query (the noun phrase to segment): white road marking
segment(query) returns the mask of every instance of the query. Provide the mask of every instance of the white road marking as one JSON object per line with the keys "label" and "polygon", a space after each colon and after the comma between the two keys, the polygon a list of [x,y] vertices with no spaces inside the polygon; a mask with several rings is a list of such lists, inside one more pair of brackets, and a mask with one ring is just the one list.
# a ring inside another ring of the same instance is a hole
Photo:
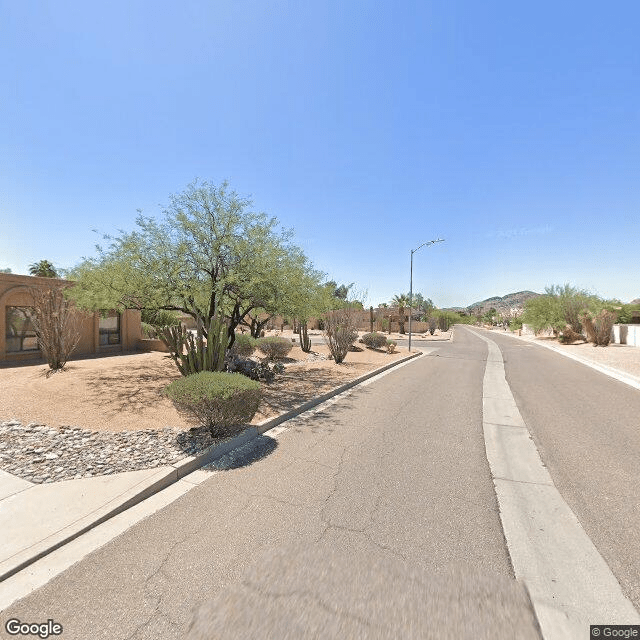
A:
{"label": "white road marking", "polygon": [[489,350],[483,384],[483,425],[486,450],[497,496],[503,528],[516,577],[527,585],[545,640],[582,639],[589,637],[589,624],[640,624],[640,616],[623,592],[616,578],[555,486],[542,461],[519,411],[505,377],[502,354],[497,344],[480,333],[469,330],[486,342]]}

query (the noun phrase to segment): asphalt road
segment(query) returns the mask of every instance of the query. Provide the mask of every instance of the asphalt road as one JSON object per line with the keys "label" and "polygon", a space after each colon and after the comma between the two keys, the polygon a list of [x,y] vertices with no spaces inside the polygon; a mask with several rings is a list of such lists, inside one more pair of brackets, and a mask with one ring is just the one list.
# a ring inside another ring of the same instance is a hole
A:
{"label": "asphalt road", "polygon": [[525,592],[515,583],[502,531],[482,435],[482,384],[487,348],[479,338],[461,330],[454,342],[435,345],[431,352],[362,388],[306,420],[299,419],[276,439],[264,437],[214,473],[210,479],[84,559],[1,615],[26,620],[53,618],[64,625],[64,639],[183,638],[195,608],[201,608],[189,637],[443,637],[447,629],[462,638],[539,637]]}
{"label": "asphalt road", "polygon": [[619,581],[625,594],[640,611],[640,391],[544,348],[501,335],[498,330],[485,333],[500,346],[505,363],[505,372],[517,405],[556,486]]}
{"label": "asphalt road", "polygon": [[[482,392],[487,346],[479,337],[459,326],[452,342],[424,344],[427,354],[393,371],[309,417],[297,419],[275,437],[264,436],[217,465],[208,480],[68,569],[36,592],[1,613],[2,624],[11,616],[26,621],[56,620],[64,625],[64,638],[154,639],[346,637],[389,638],[439,637],[482,638],[539,637],[525,590],[515,581],[502,530],[482,433]],[[551,351],[493,332],[486,333],[502,350],[506,377],[521,415],[554,482],[633,603],[640,610],[640,473],[640,394],[636,390]]]}

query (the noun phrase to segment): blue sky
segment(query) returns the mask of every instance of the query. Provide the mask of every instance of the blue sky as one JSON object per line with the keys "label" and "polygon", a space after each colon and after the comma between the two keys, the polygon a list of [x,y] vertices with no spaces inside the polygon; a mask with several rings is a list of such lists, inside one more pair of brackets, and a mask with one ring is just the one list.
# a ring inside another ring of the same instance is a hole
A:
{"label": "blue sky", "polygon": [[447,240],[414,255],[414,288],[440,306],[465,305],[490,296],[566,282],[626,301],[640,296],[637,268],[640,251],[640,6],[637,0],[521,3],[504,1],[390,2],[341,0],[164,2],[0,1],[0,266],[25,274],[30,263],[45,258],[66,269],[92,253],[98,238],[92,231],[132,230],[137,208],[156,216],[167,199],[197,177],[215,182],[228,179],[236,192],[253,197],[254,206],[295,229],[297,242],[328,277],[368,292],[367,304],[376,304],[409,289],[409,250],[438,236]]}

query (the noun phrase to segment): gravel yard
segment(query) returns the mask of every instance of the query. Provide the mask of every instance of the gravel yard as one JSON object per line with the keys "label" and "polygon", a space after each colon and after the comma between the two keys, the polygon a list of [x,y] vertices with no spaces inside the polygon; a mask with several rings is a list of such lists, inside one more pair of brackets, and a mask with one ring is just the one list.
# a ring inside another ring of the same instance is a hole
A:
{"label": "gravel yard", "polygon": [[[35,482],[47,482],[115,473],[166,465],[202,450],[215,442],[207,430],[187,422],[161,393],[164,387],[180,375],[172,360],[162,353],[152,352],[71,361],[66,370],[47,377],[47,366],[42,364],[0,368],[0,469]],[[349,353],[344,363],[338,366],[329,357],[326,345],[314,346],[312,354],[305,354],[296,344],[285,361],[285,371],[270,384],[262,383],[262,401],[252,423],[257,423],[290,410],[348,381],[406,355],[405,348],[393,354],[365,349]]]}

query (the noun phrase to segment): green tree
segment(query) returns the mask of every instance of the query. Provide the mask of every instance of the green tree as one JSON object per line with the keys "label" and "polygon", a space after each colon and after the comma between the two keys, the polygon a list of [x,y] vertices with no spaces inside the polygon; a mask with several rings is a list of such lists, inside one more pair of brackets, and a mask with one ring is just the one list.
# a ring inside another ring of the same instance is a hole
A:
{"label": "green tree", "polygon": [[57,278],[60,276],[52,264],[52,263],[47,260],[41,260],[28,266],[30,275],[34,276],[50,278]]}
{"label": "green tree", "polygon": [[2,268],[4,269],[0,269],[0,273],[12,274],[12,270],[9,268]]}
{"label": "green tree", "polygon": [[250,309],[243,316],[242,323],[248,326],[253,337],[257,338],[262,330],[273,316],[278,315],[299,319],[307,315],[298,313],[299,301],[304,300],[314,301],[317,297],[324,274],[316,270],[313,265],[299,248],[289,244],[283,244],[279,246],[270,245],[260,258],[250,289],[239,293],[236,297],[241,303],[241,309]]}
{"label": "green tree", "polygon": [[260,309],[277,310],[284,306],[292,268],[308,264],[300,249],[291,243],[292,232],[279,230],[277,219],[251,210],[251,202],[230,189],[226,181],[219,186],[197,180],[179,194],[172,195],[160,221],[138,214],[136,230],[105,238],[111,243],[107,248],[97,247],[97,257],[85,260],[70,274],[78,283],[70,292],[79,306],[90,309],[132,308],[177,311],[190,315],[205,338],[212,319],[223,313],[227,320],[230,347],[233,343],[235,329],[247,314]]}
{"label": "green tree", "polygon": [[496,309],[492,307],[486,312],[482,315],[482,321],[489,324],[493,324],[497,321],[496,319],[497,315],[497,311]]}
{"label": "green tree", "polygon": [[545,295],[530,299],[526,301],[522,319],[523,323],[530,325],[536,333],[545,329],[552,329],[556,334],[565,330],[568,325],[574,333],[582,334],[582,324],[580,318],[585,312],[596,313],[603,308],[605,303],[597,296],[568,284],[563,285],[553,285],[545,288]]}

